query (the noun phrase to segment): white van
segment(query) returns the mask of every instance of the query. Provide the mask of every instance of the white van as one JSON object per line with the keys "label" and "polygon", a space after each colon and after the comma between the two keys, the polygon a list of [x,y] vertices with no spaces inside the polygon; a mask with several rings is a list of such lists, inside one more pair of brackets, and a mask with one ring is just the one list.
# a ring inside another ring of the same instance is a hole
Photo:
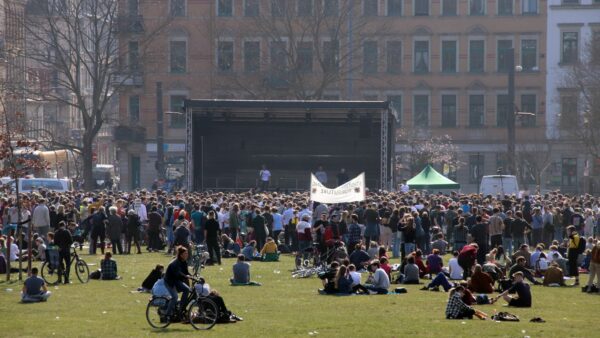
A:
{"label": "white van", "polygon": [[[34,191],[36,191],[41,188],[48,190],[59,192],[65,192],[73,190],[72,181],[69,179],[38,178],[37,178],[24,178],[18,180],[19,186],[19,192],[28,193]],[[14,192],[14,179],[11,183],[11,185]]]}
{"label": "white van", "polygon": [[490,195],[494,196],[501,195],[501,196],[508,195],[519,195],[519,190],[516,176],[512,175],[489,175],[487,176],[483,176],[480,186],[480,193],[485,196]]}

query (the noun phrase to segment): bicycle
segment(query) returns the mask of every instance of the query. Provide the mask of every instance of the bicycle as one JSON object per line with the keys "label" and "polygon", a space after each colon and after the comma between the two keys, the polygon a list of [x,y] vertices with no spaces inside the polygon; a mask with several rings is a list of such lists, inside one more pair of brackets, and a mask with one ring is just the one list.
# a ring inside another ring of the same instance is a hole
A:
{"label": "bicycle", "polygon": [[183,322],[185,318],[192,326],[195,330],[209,330],[216,324],[219,314],[218,306],[210,299],[205,296],[197,294],[196,285],[205,283],[201,277],[200,279],[194,278],[193,287],[187,299],[187,306],[182,308],[181,304],[185,304],[183,299],[179,301],[174,312],[174,316],[167,316],[168,305],[170,301],[169,297],[162,296],[152,297],[149,301],[146,310],[146,318],[150,326],[157,329],[163,329],[169,326],[175,319]]}
{"label": "bicycle", "polygon": [[200,275],[201,270],[204,265],[208,259],[209,255],[207,251],[206,246],[202,244],[197,244],[196,246],[195,244],[194,252],[192,256],[191,264],[193,269],[193,275],[198,276],[196,275]]}
{"label": "bicycle", "polygon": [[[55,285],[60,281],[63,275],[64,266],[59,257],[59,253],[57,248],[51,248],[46,250],[46,260],[43,264],[41,270],[41,276],[48,285]],[[78,247],[78,243],[74,243],[71,247],[72,251],[70,255],[71,266],[74,266],[76,275],[78,279],[81,283],[88,283],[90,276],[88,264],[83,259],[79,258],[76,249]]]}

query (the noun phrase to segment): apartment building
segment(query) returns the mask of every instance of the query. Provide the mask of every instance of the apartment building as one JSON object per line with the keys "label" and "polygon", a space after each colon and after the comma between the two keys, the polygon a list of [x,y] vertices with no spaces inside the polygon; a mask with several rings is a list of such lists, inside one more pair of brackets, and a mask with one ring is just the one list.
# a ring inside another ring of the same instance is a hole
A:
{"label": "apartment building", "polygon": [[[547,39],[548,48],[546,61],[548,70],[546,79],[547,105],[547,126],[546,133],[553,146],[552,164],[550,168],[561,175],[554,175],[554,185],[559,185],[565,190],[569,189],[574,190],[579,189],[588,192],[596,190],[600,187],[600,161],[587,154],[583,146],[581,151],[572,151],[578,148],[577,139],[567,131],[569,123],[582,123],[581,115],[584,110],[589,109],[581,91],[575,87],[570,78],[578,71],[573,67],[580,67],[580,63],[589,64],[594,56],[593,51],[598,51],[597,47],[600,42],[600,0],[548,0]],[[569,171],[578,175],[569,175]]]}
{"label": "apartment building", "polygon": [[[395,177],[410,177],[410,140],[449,135],[458,149],[461,167],[441,166],[451,178],[458,180],[465,191],[475,191],[482,175],[496,173],[498,167],[506,167],[507,114],[517,111],[529,113],[517,119],[516,143],[522,169],[520,175],[533,187],[536,182],[535,154],[546,152],[546,2],[539,0],[278,0],[190,0],[150,1],[122,0],[122,15],[129,24],[120,33],[122,45],[130,51],[127,63],[140,74],[120,95],[119,160],[124,188],[147,187],[156,178],[157,82],[161,82],[167,167],[183,166],[185,130],[182,115],[176,114],[184,98],[260,98],[371,100],[391,100],[399,113],[396,152],[399,171]],[[521,71],[516,76],[515,108],[508,101],[507,52],[512,49]],[[145,48],[154,53],[139,63],[140,42],[164,22],[168,22]]]}

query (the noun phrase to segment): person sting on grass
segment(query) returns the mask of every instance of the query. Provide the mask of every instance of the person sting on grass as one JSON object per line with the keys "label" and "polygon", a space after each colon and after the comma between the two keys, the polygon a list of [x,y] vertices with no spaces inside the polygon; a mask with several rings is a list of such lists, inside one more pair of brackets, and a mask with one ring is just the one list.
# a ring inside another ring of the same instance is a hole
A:
{"label": "person sting on grass", "polygon": [[446,319],[471,319],[475,316],[481,319],[486,319],[487,315],[484,313],[475,309],[472,307],[464,303],[462,299],[465,293],[465,288],[459,285],[454,288],[450,290],[449,298],[445,312],[446,316]]}
{"label": "person sting on grass", "polygon": [[[524,307],[528,308],[532,306],[532,297],[529,285],[524,282],[524,274],[519,271],[512,275],[514,281],[512,287],[502,293],[496,297],[492,299],[491,303],[494,303],[502,297],[508,304],[508,306],[519,307]],[[508,294],[517,292],[516,298]]]}

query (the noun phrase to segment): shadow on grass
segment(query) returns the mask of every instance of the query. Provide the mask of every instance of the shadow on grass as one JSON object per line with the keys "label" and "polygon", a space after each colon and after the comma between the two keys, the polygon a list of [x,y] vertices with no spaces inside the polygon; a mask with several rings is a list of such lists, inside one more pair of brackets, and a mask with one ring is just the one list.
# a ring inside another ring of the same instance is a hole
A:
{"label": "shadow on grass", "polygon": [[194,332],[195,330],[191,327],[187,329],[182,327],[175,327],[169,326],[169,327],[162,329],[155,329],[153,328],[149,330],[150,334],[166,334],[176,332]]}

